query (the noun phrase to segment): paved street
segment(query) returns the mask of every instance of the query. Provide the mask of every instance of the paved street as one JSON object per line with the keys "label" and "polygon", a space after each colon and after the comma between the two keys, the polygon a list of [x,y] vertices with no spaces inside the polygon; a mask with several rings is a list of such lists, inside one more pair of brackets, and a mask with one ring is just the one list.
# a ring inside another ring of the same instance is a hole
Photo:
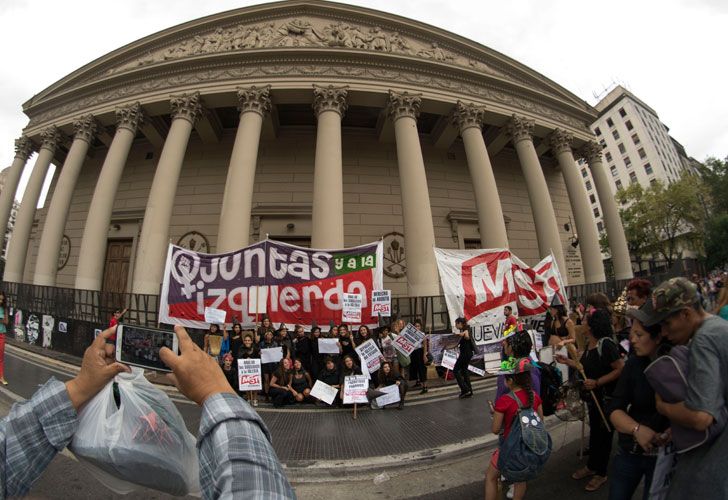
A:
{"label": "paved street", "polygon": [[[432,398],[414,402],[403,411],[362,411],[355,422],[349,411],[301,410],[277,411],[259,410],[271,430],[276,450],[287,468],[298,495],[302,499],[335,498],[347,492],[357,491],[357,498],[409,498],[456,499],[481,498],[483,493],[482,478],[490,447],[485,441],[471,452],[460,456],[452,450],[486,436],[487,414],[484,410],[486,400],[492,398],[492,390],[483,390],[472,399],[464,401],[438,395]],[[530,486],[528,498],[552,499],[554,495],[568,495],[573,498],[607,498],[606,488],[596,494],[583,493],[583,484],[570,480],[569,475],[578,464],[577,452],[578,448],[579,424],[557,426],[551,433],[556,450],[544,474]],[[59,490],[67,498],[117,498],[92,476],[67,452],[57,456],[32,490],[32,498],[59,498]],[[11,349],[6,355],[6,372],[11,383],[7,388],[20,397],[29,397],[35,389],[52,375],[64,381],[70,374],[63,365],[45,366],[29,362],[25,354]],[[190,430],[195,434],[199,423],[199,409],[192,404],[177,402]],[[135,498],[153,499],[172,498],[150,490],[144,490],[134,494]],[[9,409],[8,392],[0,394],[0,411],[4,416]],[[439,458],[447,452],[451,452],[452,458]]]}

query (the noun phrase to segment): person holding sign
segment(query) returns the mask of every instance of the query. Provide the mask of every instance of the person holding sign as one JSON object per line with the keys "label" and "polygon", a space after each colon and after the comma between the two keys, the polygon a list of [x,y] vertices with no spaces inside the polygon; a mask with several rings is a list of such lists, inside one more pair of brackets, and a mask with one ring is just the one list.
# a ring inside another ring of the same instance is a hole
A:
{"label": "person holding sign", "polygon": [[[317,379],[326,384],[337,389],[341,389],[341,378],[340,373],[334,361],[331,357],[326,357],[323,368],[318,375]],[[334,404],[338,405],[342,402],[338,393],[334,402]]]}
{"label": "person holding sign", "polygon": [[[238,359],[255,359],[260,358],[260,353],[258,347],[254,344],[253,339],[254,333],[251,331],[244,336],[242,345],[238,351],[237,356]],[[253,391],[248,391],[248,400],[254,407],[258,407],[257,392]]]}
{"label": "person holding sign", "polygon": [[359,346],[364,343],[371,338],[370,329],[365,325],[361,325],[358,330],[357,334],[354,337],[354,345],[355,347]]}
{"label": "person holding sign", "polygon": [[407,383],[404,379],[392,365],[391,363],[385,362],[382,365],[379,371],[378,378],[378,388],[391,386],[394,385],[398,386],[400,396],[400,400],[397,409],[401,411],[404,407],[405,397],[408,387]]}
{"label": "person holding sign", "polygon": [[458,343],[459,351],[459,355],[453,371],[460,389],[459,399],[472,397],[473,394],[468,367],[473,356],[474,352],[474,343],[472,338],[465,318],[460,317],[456,319],[455,324],[457,330],[456,334],[461,338]]}
{"label": "person holding sign", "polygon": [[381,352],[383,361],[391,363],[396,368],[398,368],[396,349],[394,346],[394,342],[391,335],[389,326],[383,326],[379,329],[379,333],[375,341],[375,343]]}
{"label": "person holding sign", "polygon": [[208,331],[204,336],[203,351],[212,357],[219,358],[221,353],[221,347],[223,338],[220,332],[220,327],[216,324],[210,324]]}
{"label": "person holding sign", "polygon": [[[278,363],[272,362],[274,363],[262,363],[261,367],[263,375],[264,385],[264,391],[266,395],[266,401],[270,401],[270,396],[269,392],[271,376],[276,370]],[[263,339],[259,344],[259,351],[263,349],[268,349],[280,347],[280,345],[274,339],[272,330],[266,330]]]}
{"label": "person holding sign", "polygon": [[[427,354],[428,350],[426,337],[419,346],[410,354],[411,364],[409,370],[409,381],[416,380],[416,383],[415,387],[421,387],[420,395],[428,392],[427,381]],[[421,332],[424,332],[422,321],[420,319],[416,319],[413,323],[414,327]]]}
{"label": "person holding sign", "polygon": [[341,388],[340,397],[343,401],[344,397],[344,386],[345,378],[349,376],[358,375],[362,374],[360,367],[355,363],[353,356],[347,354],[343,358],[342,364],[342,368],[340,373],[339,384]]}
{"label": "person holding sign", "polygon": [[301,359],[295,359],[293,363],[293,368],[289,375],[288,386],[296,402],[301,403],[307,402],[310,398],[310,392],[313,385],[309,373],[304,369]]}
{"label": "person holding sign", "polygon": [[274,407],[279,408],[285,405],[292,404],[295,400],[292,389],[289,385],[292,368],[291,360],[287,358],[282,358],[279,364],[279,368],[271,375],[270,382],[269,395],[273,403]]}

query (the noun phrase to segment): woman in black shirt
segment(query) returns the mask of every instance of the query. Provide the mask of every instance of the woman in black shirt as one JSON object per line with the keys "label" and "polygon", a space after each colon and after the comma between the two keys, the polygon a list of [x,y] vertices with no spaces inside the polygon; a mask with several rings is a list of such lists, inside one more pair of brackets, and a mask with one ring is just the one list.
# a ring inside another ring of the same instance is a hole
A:
{"label": "woman in black shirt", "polygon": [[461,392],[459,396],[460,399],[472,397],[473,393],[469,373],[468,367],[473,355],[473,342],[471,338],[468,325],[465,318],[457,318],[455,322],[456,329],[459,331],[455,333],[460,337],[458,345],[459,349],[459,354],[453,371]]}
{"label": "woman in black shirt", "polygon": [[312,383],[310,375],[304,368],[300,359],[295,359],[293,363],[293,368],[291,372],[288,385],[292,394],[294,397],[296,402],[301,403],[307,402],[310,398],[310,392],[312,387]]}
{"label": "woman in black shirt", "polygon": [[340,390],[340,397],[343,401],[344,396],[344,392],[345,378],[348,376],[361,375],[361,370],[358,365],[354,362],[354,358],[350,355],[344,355],[343,357],[339,380]]}
{"label": "woman in black shirt", "polygon": [[404,406],[405,396],[407,392],[407,383],[401,375],[392,366],[392,364],[385,362],[382,365],[379,371],[378,382],[378,387],[385,387],[393,385],[398,385],[400,396],[400,401],[398,406],[398,410],[402,410]]}
{"label": "woman in black shirt", "polygon": [[[427,380],[427,367],[426,363],[427,349],[427,338],[425,338],[419,348],[413,350],[410,356],[411,362],[409,372],[409,381],[416,380],[416,387],[420,386],[421,390],[420,394],[428,393]],[[422,321],[417,318],[412,324],[419,330],[424,332]]]}
{"label": "woman in black shirt", "polygon": [[[243,337],[242,344],[236,354],[238,359],[253,359],[260,358],[260,353],[258,347],[253,343],[254,335],[254,331],[247,331]],[[248,391],[248,399],[249,403],[256,407],[258,406],[257,393],[256,391]],[[261,366],[261,372],[262,370],[262,364]]]}
{"label": "woman in black shirt", "polygon": [[[587,328],[586,333],[587,347],[580,360],[587,378],[583,383],[584,390],[593,391],[603,411],[607,408],[607,401],[611,396],[624,364],[614,339],[610,314],[607,309],[595,309],[587,317]],[[586,400],[588,408],[590,430],[589,447],[589,457],[586,467],[581,468],[572,474],[573,479],[578,480],[588,477],[593,477],[585,487],[586,491],[595,491],[607,482],[607,472],[613,437],[611,428],[607,428],[593,399],[589,395]],[[557,360],[572,367],[576,366],[573,360],[558,355]]]}
{"label": "woman in black shirt", "polygon": [[289,384],[292,366],[290,359],[284,358],[280,361],[279,368],[271,375],[270,382],[269,395],[272,400],[274,407],[280,407],[288,404],[292,404],[295,400],[292,389]]}
{"label": "woman in black shirt", "polygon": [[338,340],[341,348],[341,352],[342,356],[348,355],[355,359],[356,358],[356,354],[351,334],[349,330],[347,325],[342,324],[338,328]]}
{"label": "woman in black shirt", "polygon": [[610,500],[631,498],[640,481],[644,478],[643,498],[647,500],[657,457],[653,452],[657,446],[663,445],[666,437],[663,433],[669,428],[669,421],[656,411],[655,394],[644,374],[645,369],[667,346],[661,342],[661,325],[646,327],[642,325],[652,314],[652,302],[648,301],[638,310],[628,310],[627,314],[632,320],[630,339],[633,354],[626,362],[609,406],[610,421],[618,432],[618,451],[614,458],[610,483]]}
{"label": "woman in black shirt", "polygon": [[295,330],[295,338],[293,339],[294,359],[300,359],[304,369],[308,372],[311,372],[311,353],[312,351],[310,338],[305,333],[304,327],[300,325],[296,325]]}

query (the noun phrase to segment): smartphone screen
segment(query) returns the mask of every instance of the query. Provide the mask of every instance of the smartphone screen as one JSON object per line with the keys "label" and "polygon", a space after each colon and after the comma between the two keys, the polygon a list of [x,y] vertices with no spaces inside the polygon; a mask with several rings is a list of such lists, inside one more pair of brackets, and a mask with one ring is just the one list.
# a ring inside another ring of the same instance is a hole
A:
{"label": "smartphone screen", "polygon": [[159,350],[164,346],[176,352],[177,348],[174,332],[121,324],[117,331],[116,359],[123,363],[147,368],[160,371],[171,371],[159,356]]}

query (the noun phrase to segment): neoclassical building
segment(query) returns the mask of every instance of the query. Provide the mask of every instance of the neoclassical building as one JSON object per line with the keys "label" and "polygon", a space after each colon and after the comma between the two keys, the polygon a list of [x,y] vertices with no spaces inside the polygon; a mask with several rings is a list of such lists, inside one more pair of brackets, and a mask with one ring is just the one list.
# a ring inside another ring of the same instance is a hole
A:
{"label": "neoclassical building", "polygon": [[[124,46],[76,70],[22,105],[30,121],[15,145],[16,155],[0,198],[0,225],[6,224],[19,177],[25,167],[32,170],[8,250],[4,280],[70,288],[158,294],[167,247],[170,242],[209,252],[225,252],[267,237],[320,248],[341,248],[385,238],[385,285],[399,295],[423,296],[440,294],[432,246],[459,248],[508,247],[530,264],[553,252],[570,284],[606,281],[593,214],[575,158],[587,159],[598,192],[617,279],[632,276],[624,234],[598,147],[588,126],[598,117],[595,110],[575,95],[531,69],[491,49],[435,27],[375,10],[315,0],[292,0],[229,11],[176,26]],[[44,208],[35,210],[50,163],[58,166]],[[33,150],[39,153],[33,165],[25,165]]]}

